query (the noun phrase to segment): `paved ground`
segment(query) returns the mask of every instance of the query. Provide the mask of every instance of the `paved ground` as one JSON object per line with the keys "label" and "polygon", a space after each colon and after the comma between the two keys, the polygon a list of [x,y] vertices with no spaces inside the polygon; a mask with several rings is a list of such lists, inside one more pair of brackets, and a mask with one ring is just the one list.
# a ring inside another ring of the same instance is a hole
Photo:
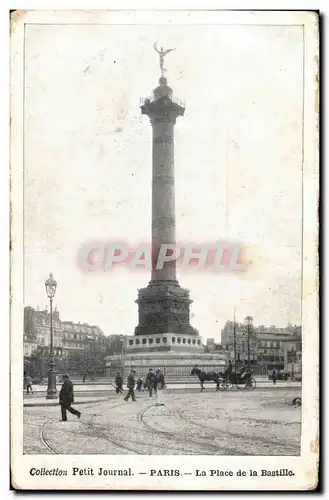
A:
{"label": "paved ground", "polygon": [[164,393],[165,406],[159,407],[155,406],[155,401],[144,394],[139,394],[137,403],[125,403],[121,397],[104,402],[92,403],[78,406],[83,413],[80,420],[69,414],[69,422],[60,422],[60,407],[30,407],[24,409],[24,454],[130,454],[253,455],[300,455],[300,430],[301,409],[290,406],[293,397],[300,394],[300,389],[288,388],[279,390],[267,390],[257,389],[252,392],[241,391],[192,393],[177,394],[171,393]]}

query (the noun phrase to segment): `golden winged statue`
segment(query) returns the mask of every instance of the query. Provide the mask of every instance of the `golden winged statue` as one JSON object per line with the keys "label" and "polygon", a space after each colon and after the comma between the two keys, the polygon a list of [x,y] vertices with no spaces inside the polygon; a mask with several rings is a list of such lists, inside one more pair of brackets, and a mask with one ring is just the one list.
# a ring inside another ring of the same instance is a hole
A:
{"label": "golden winged statue", "polygon": [[164,49],[162,46],[160,50],[157,48],[157,42],[155,42],[153,46],[155,50],[159,55],[159,62],[162,75],[163,77],[163,75],[166,70],[164,67],[164,57],[172,51],[175,50],[174,48],[165,50]]}

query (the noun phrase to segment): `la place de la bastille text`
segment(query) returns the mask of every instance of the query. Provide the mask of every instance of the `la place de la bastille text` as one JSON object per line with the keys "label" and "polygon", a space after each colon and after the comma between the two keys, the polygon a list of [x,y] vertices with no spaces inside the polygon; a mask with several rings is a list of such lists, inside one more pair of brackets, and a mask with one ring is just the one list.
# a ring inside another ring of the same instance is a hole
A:
{"label": "la place de la bastille text", "polygon": [[[252,470],[246,471],[220,470],[216,469],[204,470],[197,469],[189,474],[196,476],[224,477],[229,476],[244,476],[248,475],[253,476],[270,476],[275,477],[294,476],[294,472],[289,469],[282,469],[268,470],[262,469],[258,471]],[[72,467],[71,472],[71,476],[133,476],[134,474],[130,468],[124,469],[109,469],[101,467],[97,469],[90,467],[81,468],[77,467]],[[68,470],[56,468],[51,469],[43,468],[38,469],[34,467],[30,469],[30,476],[68,476]],[[185,474],[181,470],[177,469],[165,470],[167,469],[150,469],[149,472],[144,474],[151,476],[180,476]]]}

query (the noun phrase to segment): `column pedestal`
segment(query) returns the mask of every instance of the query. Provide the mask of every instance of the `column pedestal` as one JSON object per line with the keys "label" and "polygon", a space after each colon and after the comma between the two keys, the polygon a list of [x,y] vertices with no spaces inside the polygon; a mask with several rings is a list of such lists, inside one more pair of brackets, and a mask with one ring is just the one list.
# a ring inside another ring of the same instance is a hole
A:
{"label": "column pedestal", "polygon": [[190,325],[190,305],[192,302],[189,297],[189,291],[180,287],[177,281],[151,281],[147,287],[139,290],[137,302],[139,310],[139,323],[135,330],[135,335],[149,335],[160,334],[169,332],[178,334],[191,335],[198,335],[198,331]]}

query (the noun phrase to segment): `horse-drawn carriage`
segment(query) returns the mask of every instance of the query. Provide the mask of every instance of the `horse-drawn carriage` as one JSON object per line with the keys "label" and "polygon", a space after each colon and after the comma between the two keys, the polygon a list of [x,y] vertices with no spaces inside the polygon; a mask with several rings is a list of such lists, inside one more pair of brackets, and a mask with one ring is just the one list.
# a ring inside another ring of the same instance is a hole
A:
{"label": "horse-drawn carriage", "polygon": [[234,386],[241,391],[243,389],[248,390],[254,390],[256,387],[256,381],[252,376],[252,372],[247,370],[244,373],[234,372],[227,374],[220,373],[221,379],[219,387],[220,391],[229,390]]}
{"label": "horse-drawn carriage", "polygon": [[191,375],[197,375],[200,382],[202,392],[204,389],[204,382],[216,382],[216,390],[230,390],[234,386],[238,389],[253,390],[256,386],[256,381],[252,376],[252,372],[248,369],[243,372],[224,373],[220,372],[219,373],[213,372],[207,373],[201,370],[196,366],[191,370]]}

